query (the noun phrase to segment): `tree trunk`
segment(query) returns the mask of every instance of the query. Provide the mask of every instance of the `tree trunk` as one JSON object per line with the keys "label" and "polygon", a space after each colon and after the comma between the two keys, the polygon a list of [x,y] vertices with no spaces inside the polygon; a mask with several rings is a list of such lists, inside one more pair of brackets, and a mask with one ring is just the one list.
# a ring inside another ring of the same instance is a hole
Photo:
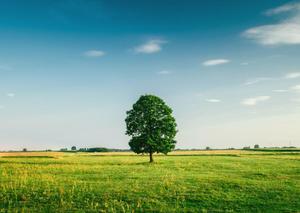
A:
{"label": "tree trunk", "polygon": [[153,161],[153,154],[154,153],[150,152],[150,163],[154,162]]}

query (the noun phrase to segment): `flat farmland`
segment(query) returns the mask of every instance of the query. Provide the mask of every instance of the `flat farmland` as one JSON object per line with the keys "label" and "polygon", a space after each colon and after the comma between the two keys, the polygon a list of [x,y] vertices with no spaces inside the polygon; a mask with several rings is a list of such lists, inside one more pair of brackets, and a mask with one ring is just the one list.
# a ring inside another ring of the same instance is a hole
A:
{"label": "flat farmland", "polygon": [[230,211],[241,212],[300,212],[300,152],[294,151],[277,151],[211,150],[206,151],[179,151],[173,152],[168,155],[154,155],[155,162],[150,164],[147,155],[136,155],[130,152],[100,153],[73,153],[51,152],[18,152],[0,153],[0,212],[63,212],[67,211],[84,212],[200,212]]}

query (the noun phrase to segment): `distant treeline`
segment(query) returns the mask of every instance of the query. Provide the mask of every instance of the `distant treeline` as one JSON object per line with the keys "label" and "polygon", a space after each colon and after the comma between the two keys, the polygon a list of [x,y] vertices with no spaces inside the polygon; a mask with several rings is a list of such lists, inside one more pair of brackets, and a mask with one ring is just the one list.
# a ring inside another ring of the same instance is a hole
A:
{"label": "distant treeline", "polygon": [[263,148],[255,149],[251,149],[252,151],[256,151],[271,152],[300,152],[300,149],[295,147],[284,147],[280,148]]}
{"label": "distant treeline", "polygon": [[[59,150],[60,152],[129,152],[132,150],[128,149],[119,149],[100,147],[84,148],[80,148],[78,149],[74,146],[69,149],[67,148],[63,148]],[[242,148],[243,150],[254,151],[259,151],[272,152],[272,151],[276,152],[280,151],[285,152],[293,151],[296,152],[300,152],[300,147],[291,146],[275,147],[260,147],[256,144],[253,149],[252,147],[248,146]],[[206,147],[205,149],[194,149],[196,148],[188,149],[182,149],[178,148],[173,151],[191,151],[212,150],[242,150],[239,148],[233,148],[233,147],[222,149]],[[26,148],[23,149],[18,151],[16,150],[10,150],[6,151],[4,150],[0,150],[0,152],[47,152],[58,151],[58,150],[53,150],[49,149],[43,150],[29,150]]]}
{"label": "distant treeline", "polygon": [[131,150],[125,149],[114,149],[102,147],[97,147],[93,148],[81,148],[77,151],[82,152],[126,152]]}
{"label": "distant treeline", "polygon": [[71,148],[73,149],[69,150],[66,148],[61,149],[60,151],[65,152],[70,152],[68,151],[75,152],[127,152],[131,150],[127,149],[116,149],[101,147],[85,148],[81,148],[77,149],[73,147]]}

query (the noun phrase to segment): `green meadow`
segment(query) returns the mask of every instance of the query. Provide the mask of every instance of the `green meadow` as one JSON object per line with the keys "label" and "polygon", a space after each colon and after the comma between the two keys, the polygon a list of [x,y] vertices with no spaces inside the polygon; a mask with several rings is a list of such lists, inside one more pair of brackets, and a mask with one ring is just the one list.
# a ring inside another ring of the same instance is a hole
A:
{"label": "green meadow", "polygon": [[154,155],[155,163],[148,163],[148,156],[136,155],[129,153],[116,153],[101,155],[77,153],[52,153],[0,154],[0,212],[146,212],[216,212],[220,211],[239,212],[300,212],[300,152],[291,152],[237,151],[228,151],[174,152],[167,156],[161,155]]}

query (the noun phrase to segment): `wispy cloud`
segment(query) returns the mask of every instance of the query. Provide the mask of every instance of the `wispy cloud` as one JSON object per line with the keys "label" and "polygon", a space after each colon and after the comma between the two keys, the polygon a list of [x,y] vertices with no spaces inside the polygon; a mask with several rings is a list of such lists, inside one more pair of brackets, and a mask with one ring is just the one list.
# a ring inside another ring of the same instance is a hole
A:
{"label": "wispy cloud", "polygon": [[249,106],[254,106],[261,102],[269,101],[268,100],[272,97],[268,96],[258,96],[256,97],[244,99],[241,103],[242,105]]}
{"label": "wispy cloud", "polygon": [[219,99],[206,99],[207,102],[214,103],[218,103],[222,101]]}
{"label": "wispy cloud", "polygon": [[244,83],[242,84],[247,86],[251,85],[267,81],[275,80],[279,80],[290,79],[300,78],[300,72],[290,72],[292,73],[288,73],[283,76],[279,77],[260,77],[248,80]]}
{"label": "wispy cloud", "polygon": [[300,72],[292,72],[294,73],[290,73],[286,74],[284,78],[289,79],[299,78],[300,76]]}
{"label": "wispy cloud", "polygon": [[228,63],[231,61],[227,59],[212,59],[210,60],[205,61],[201,64],[203,64],[203,66],[214,66]]}
{"label": "wispy cloud", "polygon": [[277,89],[271,91],[273,92],[281,93],[288,92],[300,92],[300,85],[295,85],[293,86],[288,89]]}
{"label": "wispy cloud", "polygon": [[245,66],[249,65],[249,62],[244,62],[240,63],[240,65]]}
{"label": "wispy cloud", "polygon": [[10,98],[13,98],[17,95],[14,93],[7,93],[6,96]]}
{"label": "wispy cloud", "polygon": [[300,3],[298,2],[290,2],[292,3],[288,3],[283,5],[276,8],[270,9],[265,12],[266,15],[270,16],[280,14],[286,12],[288,12],[294,10],[299,10],[300,8]]}
{"label": "wispy cloud", "polygon": [[165,40],[155,39],[151,40],[149,40],[149,41],[141,45],[134,48],[134,50],[136,53],[151,54],[159,52],[162,50],[162,44],[167,43]]}
{"label": "wispy cloud", "polygon": [[288,92],[288,90],[282,89],[274,89],[276,90],[272,90],[272,92],[281,93]]}
{"label": "wispy cloud", "polygon": [[104,51],[100,50],[89,50],[85,52],[84,51],[84,55],[88,57],[96,57],[94,58],[98,57],[101,57],[105,55],[106,53]]}
{"label": "wispy cloud", "polygon": [[11,93],[7,93],[6,96],[10,98],[13,98],[17,95],[15,93],[9,92]]}
{"label": "wispy cloud", "polygon": [[167,70],[162,70],[156,73],[159,75],[168,75],[172,73],[171,71]]}
{"label": "wispy cloud", "polygon": [[290,89],[291,91],[300,92],[300,85],[294,85],[296,86],[292,86]]}
{"label": "wispy cloud", "polygon": [[267,77],[260,77],[258,78],[252,79],[245,82],[244,85],[248,86],[251,85],[256,84],[261,82],[273,80],[273,78]]}
{"label": "wispy cloud", "polygon": [[246,38],[252,39],[263,45],[267,45],[294,44],[300,44],[300,2],[292,3],[286,4],[276,8],[268,10],[265,14],[270,16],[277,15],[283,13],[289,14],[283,19],[276,24],[264,25],[251,28],[245,31],[243,34]]}

